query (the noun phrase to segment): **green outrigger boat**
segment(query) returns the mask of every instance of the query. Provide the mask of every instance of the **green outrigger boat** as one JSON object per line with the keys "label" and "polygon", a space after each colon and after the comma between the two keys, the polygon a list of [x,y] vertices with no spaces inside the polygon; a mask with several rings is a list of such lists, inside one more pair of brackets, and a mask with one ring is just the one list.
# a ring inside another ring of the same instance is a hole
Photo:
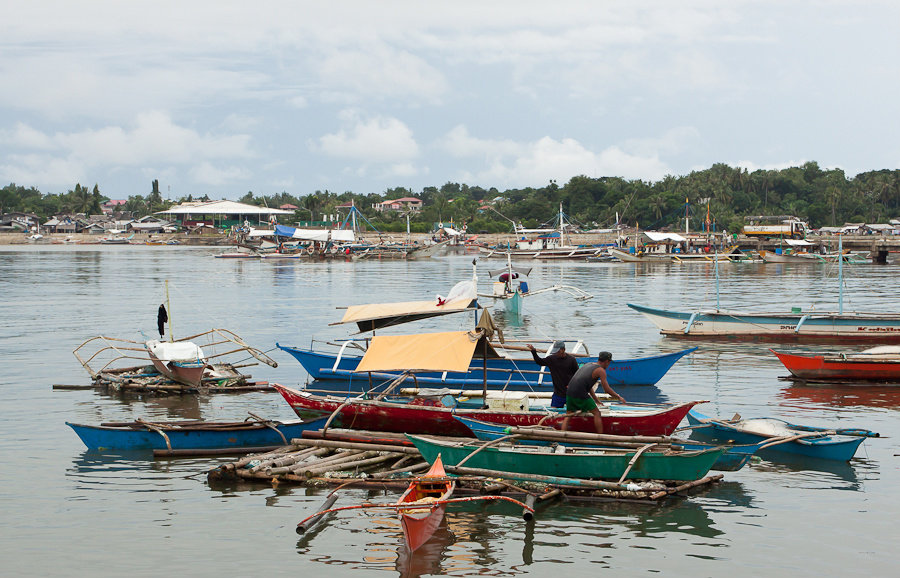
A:
{"label": "green outrigger boat", "polygon": [[705,476],[719,457],[727,450],[723,447],[692,451],[670,450],[643,451],[629,468],[629,464],[639,450],[626,448],[582,448],[566,447],[564,453],[560,453],[560,448],[533,446],[501,446],[485,447],[476,442],[448,442],[425,437],[406,434],[427,461],[432,464],[439,454],[445,466],[455,466],[464,460],[463,467],[478,468],[521,474],[551,475],[561,477],[583,479],[623,479],[641,480],[695,481]]}

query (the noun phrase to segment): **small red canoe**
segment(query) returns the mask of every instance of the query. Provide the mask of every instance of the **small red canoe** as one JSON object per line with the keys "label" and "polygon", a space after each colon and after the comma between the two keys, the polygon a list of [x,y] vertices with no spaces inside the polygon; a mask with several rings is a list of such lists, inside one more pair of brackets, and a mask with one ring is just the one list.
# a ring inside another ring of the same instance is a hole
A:
{"label": "small red canoe", "polygon": [[410,506],[398,510],[399,515],[406,543],[411,552],[416,550],[431,538],[443,520],[446,500],[450,499],[455,488],[455,481],[448,479],[442,463],[440,455],[438,455],[428,472],[412,481],[406,491],[398,500],[397,504]]}
{"label": "small red canoe", "polygon": [[845,381],[890,382],[900,384],[900,348],[889,346],[869,349],[859,353],[843,354],[817,354],[801,355],[779,352],[770,349],[790,372],[795,377],[809,381]]}

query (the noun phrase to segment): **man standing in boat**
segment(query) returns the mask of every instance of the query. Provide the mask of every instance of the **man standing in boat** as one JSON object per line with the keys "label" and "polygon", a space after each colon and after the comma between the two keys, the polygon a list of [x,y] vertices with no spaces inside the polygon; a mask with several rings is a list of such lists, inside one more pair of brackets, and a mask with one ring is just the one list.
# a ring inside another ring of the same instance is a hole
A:
{"label": "man standing in boat", "polygon": [[[597,434],[603,434],[603,427],[599,407],[600,401],[595,392],[597,382],[599,382],[605,393],[625,404],[625,400],[610,387],[607,381],[606,371],[612,360],[612,354],[605,351],[599,353],[597,362],[588,363],[579,368],[569,382],[566,397],[566,409],[569,414],[582,411],[592,413]],[[570,418],[566,416],[562,424],[562,430],[567,432]]]}
{"label": "man standing in boat", "polygon": [[534,346],[528,343],[528,347],[536,363],[541,366],[549,367],[553,385],[553,394],[551,400],[551,407],[558,408],[564,407],[566,403],[567,388],[571,379],[578,370],[578,363],[573,356],[566,353],[564,341],[559,340],[554,342],[547,357],[543,358],[539,357]]}

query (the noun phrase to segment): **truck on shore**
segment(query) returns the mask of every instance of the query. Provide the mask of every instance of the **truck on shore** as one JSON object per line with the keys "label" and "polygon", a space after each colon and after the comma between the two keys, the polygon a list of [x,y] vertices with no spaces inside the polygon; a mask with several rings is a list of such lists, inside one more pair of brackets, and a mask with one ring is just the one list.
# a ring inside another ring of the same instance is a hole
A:
{"label": "truck on shore", "polygon": [[750,223],[743,228],[743,234],[750,237],[778,237],[800,239],[804,239],[809,230],[809,224],[794,216],[784,215],[779,216],[748,216],[744,218]]}

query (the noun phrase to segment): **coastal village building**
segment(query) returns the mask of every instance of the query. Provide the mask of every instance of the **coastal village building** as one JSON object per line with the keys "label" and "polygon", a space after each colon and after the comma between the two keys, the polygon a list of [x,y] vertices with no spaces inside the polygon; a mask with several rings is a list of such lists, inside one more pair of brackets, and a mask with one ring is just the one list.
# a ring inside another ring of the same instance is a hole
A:
{"label": "coastal village building", "polygon": [[421,199],[410,197],[406,197],[393,200],[387,200],[373,205],[374,209],[381,212],[388,211],[401,211],[410,210],[414,212],[418,212],[422,209],[423,203]]}
{"label": "coastal village building", "polygon": [[186,202],[155,214],[160,215],[167,215],[181,227],[187,229],[193,229],[200,225],[207,225],[221,230],[233,226],[250,226],[254,227],[276,221],[279,216],[287,216],[294,215],[293,211],[256,206],[227,200],[205,202]]}

